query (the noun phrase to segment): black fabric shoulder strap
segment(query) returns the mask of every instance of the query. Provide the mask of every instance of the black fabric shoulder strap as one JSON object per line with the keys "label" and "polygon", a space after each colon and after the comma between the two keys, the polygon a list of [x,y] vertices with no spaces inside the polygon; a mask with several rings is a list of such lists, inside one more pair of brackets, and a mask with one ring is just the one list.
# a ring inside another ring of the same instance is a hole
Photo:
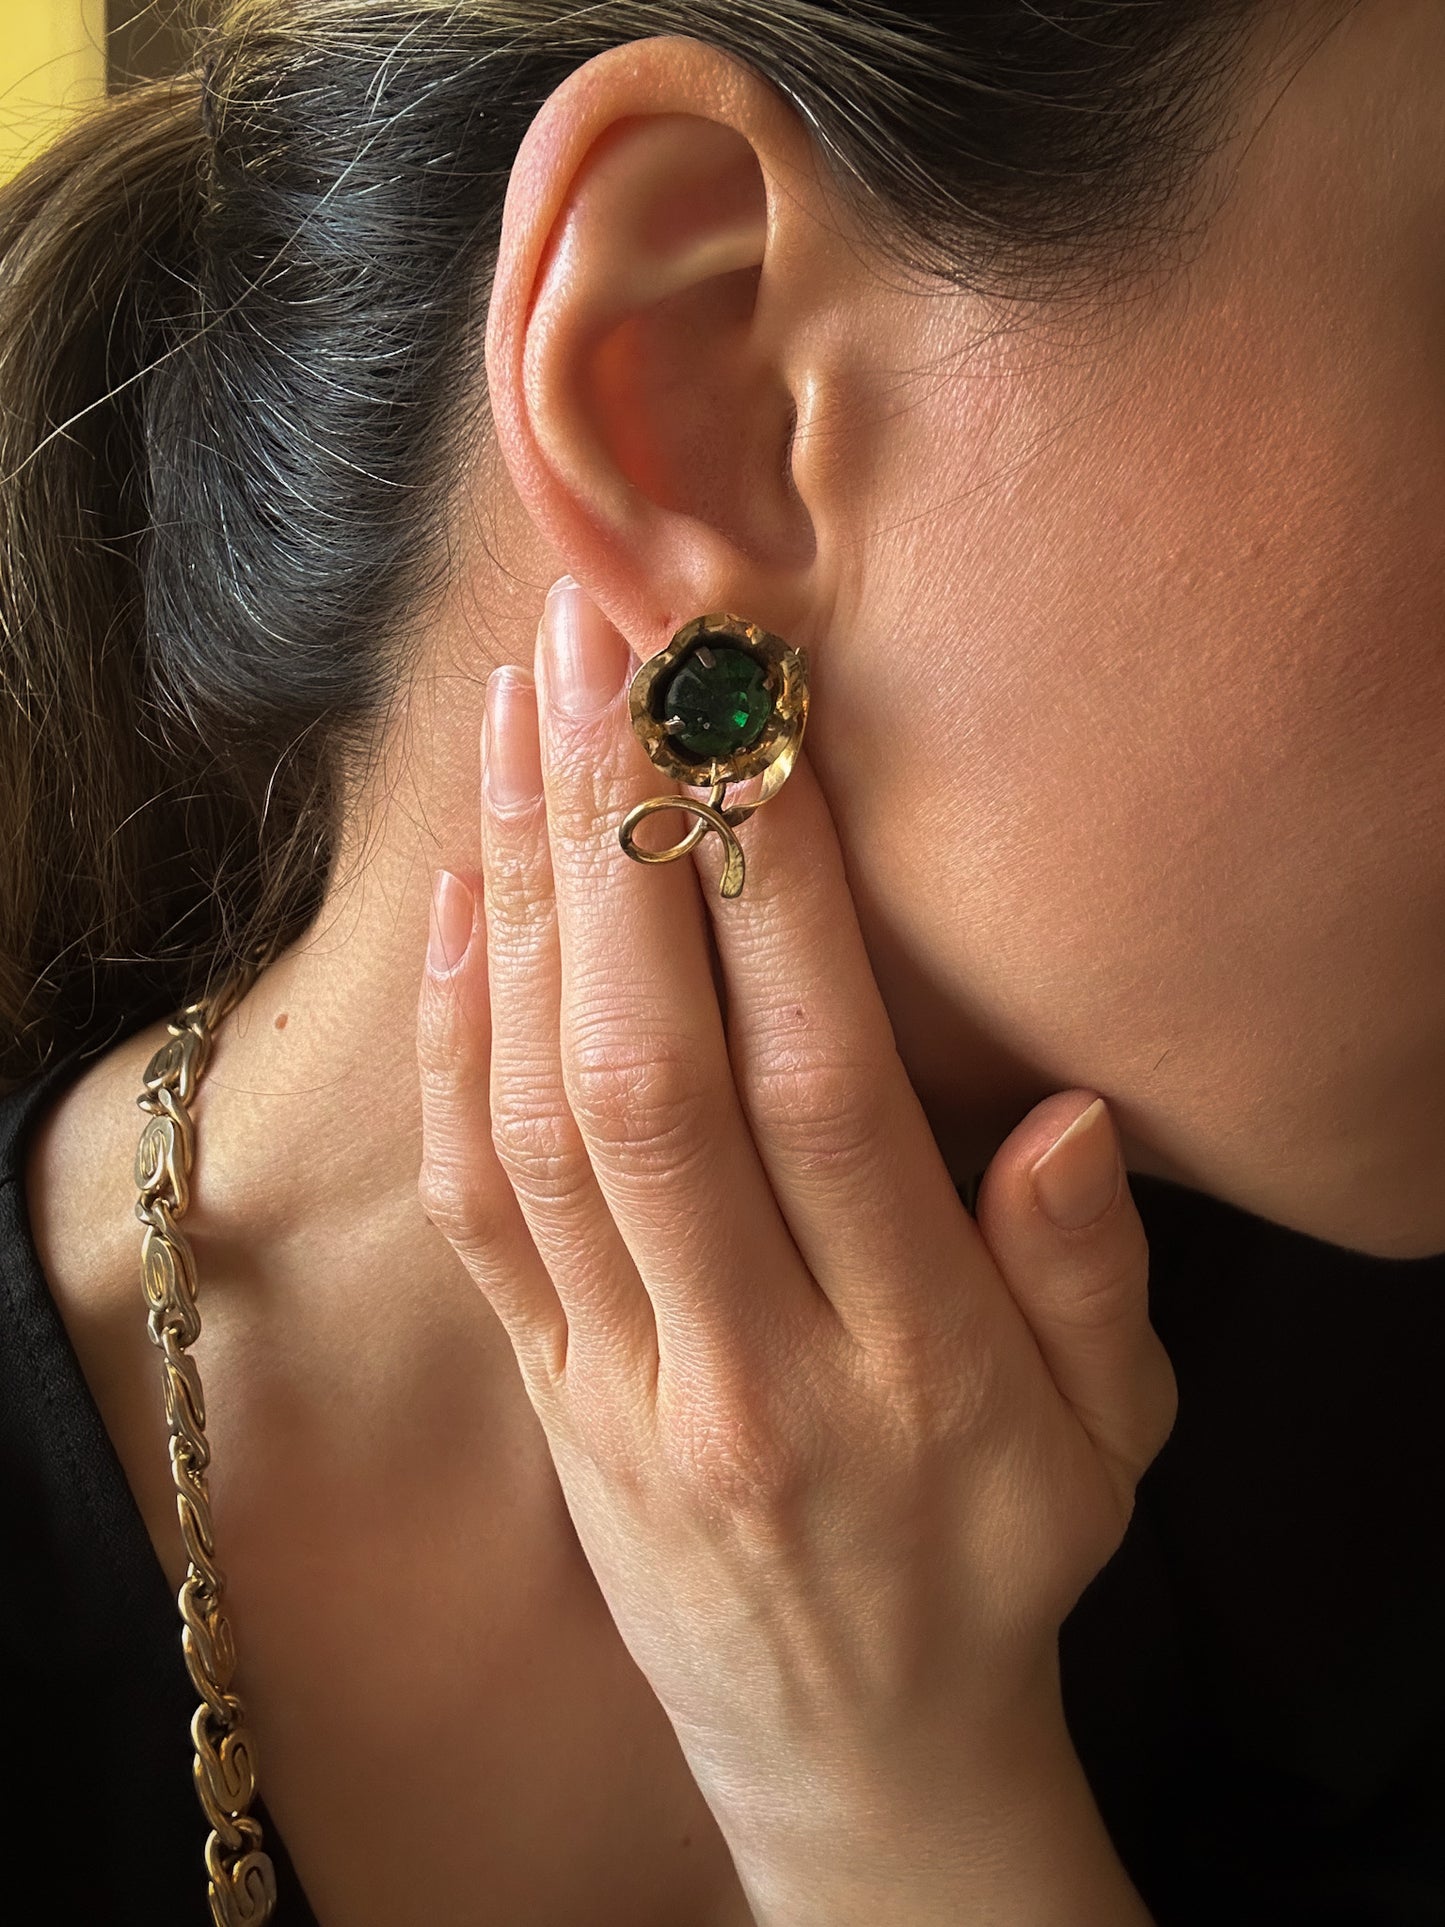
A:
{"label": "black fabric shoulder strap", "polygon": [[[46,1918],[210,1927],[203,1854],[207,1829],[193,1786],[189,1723],[197,1700],[182,1657],[177,1606],[38,1261],[26,1196],[23,1165],[31,1130],[49,1100],[96,1055],[77,1046],[0,1099],[0,1570],[0,1688],[6,1707],[6,1750],[15,1768],[13,1793],[0,1803],[1,1858],[30,1872]],[[278,1879],[277,1927],[317,1927],[270,1816],[257,1806]],[[145,1316],[137,1263],[136,1318]]]}

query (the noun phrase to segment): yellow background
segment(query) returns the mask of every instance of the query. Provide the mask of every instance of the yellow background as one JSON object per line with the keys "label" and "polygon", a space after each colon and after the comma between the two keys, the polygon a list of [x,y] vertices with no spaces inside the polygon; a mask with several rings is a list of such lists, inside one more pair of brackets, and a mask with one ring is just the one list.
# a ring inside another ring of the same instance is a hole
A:
{"label": "yellow background", "polygon": [[0,0],[0,179],[8,178],[23,161],[52,138],[75,111],[103,95],[105,88],[105,0]]}

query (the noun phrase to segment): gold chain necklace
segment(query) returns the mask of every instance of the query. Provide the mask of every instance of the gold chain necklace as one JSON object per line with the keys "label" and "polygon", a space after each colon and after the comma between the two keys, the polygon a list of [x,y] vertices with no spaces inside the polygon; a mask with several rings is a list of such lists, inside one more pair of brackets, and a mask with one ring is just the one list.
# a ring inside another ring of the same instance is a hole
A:
{"label": "gold chain necklace", "polygon": [[171,1036],[150,1059],[137,1105],[148,1114],[135,1155],[136,1216],[145,1227],[140,1260],[151,1339],[162,1351],[169,1452],[188,1570],[178,1595],[185,1663],[201,1701],[191,1721],[196,1792],[211,1828],[205,1850],[210,1910],[215,1927],[259,1927],[271,1918],[277,1896],[272,1861],[263,1849],[261,1823],[248,1811],[256,1795],[255,1753],[240,1697],[229,1689],[236,1660],[231,1626],[222,1607],[224,1576],[216,1563],[207,1469],[210,1459],[201,1382],[189,1349],[201,1332],[193,1252],[177,1221],[188,1208],[195,1133],[190,1103],[210,1055],[215,1027],[251,985],[261,966],[247,964],[222,992],[188,1005],[167,1023]]}

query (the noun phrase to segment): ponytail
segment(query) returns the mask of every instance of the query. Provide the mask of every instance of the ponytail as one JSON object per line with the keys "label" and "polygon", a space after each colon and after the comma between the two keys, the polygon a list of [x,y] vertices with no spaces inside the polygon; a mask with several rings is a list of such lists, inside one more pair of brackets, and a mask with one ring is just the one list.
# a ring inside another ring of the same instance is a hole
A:
{"label": "ponytail", "polygon": [[147,635],[146,577],[155,491],[149,428],[159,374],[194,330],[195,242],[208,148],[197,75],[133,88],[89,113],[0,192],[0,1094],[43,1067],[58,1049],[120,1031],[138,1013],[162,1014],[198,992],[197,959],[226,957],[225,918],[245,891],[217,895],[220,873],[256,841],[249,807],[182,714],[163,699]]}

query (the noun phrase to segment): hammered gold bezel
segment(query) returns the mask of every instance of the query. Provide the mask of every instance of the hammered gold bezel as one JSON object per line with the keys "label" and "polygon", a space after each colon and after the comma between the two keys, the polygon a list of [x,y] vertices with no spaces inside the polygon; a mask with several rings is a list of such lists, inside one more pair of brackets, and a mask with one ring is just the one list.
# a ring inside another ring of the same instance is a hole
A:
{"label": "hammered gold bezel", "polygon": [[[628,695],[632,725],[655,766],[688,786],[706,788],[719,782],[740,783],[764,772],[800,734],[806,719],[808,698],[806,661],[801,651],[759,625],[729,613],[717,612],[694,618],[680,628],[665,647],[643,662],[630,680]],[[686,653],[709,636],[751,654],[762,663],[774,702],[773,711],[757,743],[729,758],[703,762],[676,751],[662,723],[652,713],[652,695],[659,680],[670,674]]]}

